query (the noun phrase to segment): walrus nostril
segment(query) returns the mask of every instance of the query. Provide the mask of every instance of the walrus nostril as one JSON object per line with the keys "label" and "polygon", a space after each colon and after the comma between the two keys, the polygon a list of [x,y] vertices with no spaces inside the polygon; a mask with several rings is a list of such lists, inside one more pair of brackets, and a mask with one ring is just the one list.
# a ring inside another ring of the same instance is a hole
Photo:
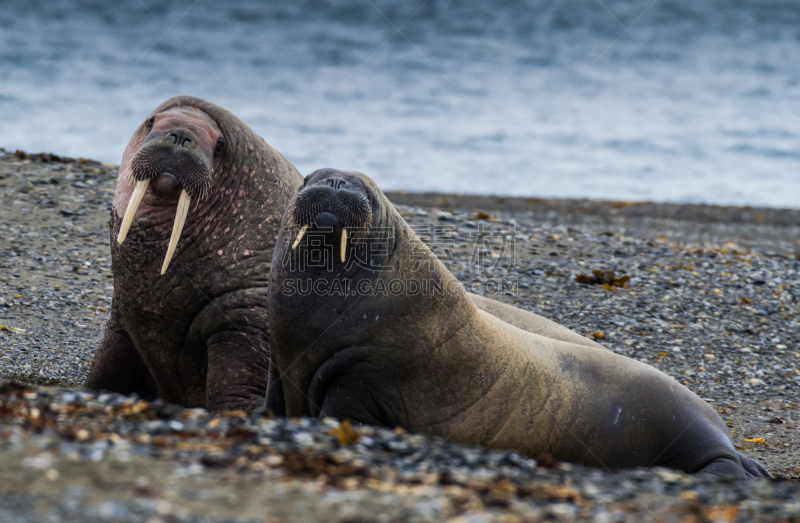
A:
{"label": "walrus nostril", "polygon": [[340,178],[336,177],[332,177],[325,180],[327,185],[334,189],[338,190],[344,188],[346,185],[346,181]]}
{"label": "walrus nostril", "polygon": [[192,143],[192,139],[186,132],[179,130],[167,132],[167,135],[170,139],[173,145],[178,145],[184,148],[188,146]]}

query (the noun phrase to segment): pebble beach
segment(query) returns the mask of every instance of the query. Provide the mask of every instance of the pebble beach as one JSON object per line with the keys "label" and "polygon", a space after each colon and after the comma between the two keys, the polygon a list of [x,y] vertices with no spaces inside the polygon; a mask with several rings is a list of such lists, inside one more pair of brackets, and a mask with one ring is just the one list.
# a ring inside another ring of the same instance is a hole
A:
{"label": "pebble beach", "polygon": [[622,354],[661,369],[711,404],[724,420],[739,451],[760,461],[776,478],[746,482],[697,478],[666,469],[614,471],[530,459],[513,452],[490,451],[394,430],[344,425],[335,420],[275,419],[263,411],[214,413],[81,390],[110,307],[113,288],[107,223],[119,168],[97,161],[0,150],[0,383],[0,463],[0,521],[538,521],[544,519],[576,521],[800,521],[800,210],[619,201],[512,198],[392,192],[386,196],[468,289],[545,316]]}

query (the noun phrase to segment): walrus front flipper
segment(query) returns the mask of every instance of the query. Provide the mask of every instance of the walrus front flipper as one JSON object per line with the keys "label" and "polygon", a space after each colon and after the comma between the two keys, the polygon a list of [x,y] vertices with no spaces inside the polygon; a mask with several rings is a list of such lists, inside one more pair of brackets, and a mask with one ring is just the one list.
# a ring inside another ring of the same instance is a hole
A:
{"label": "walrus front flipper", "polygon": [[[204,393],[205,398],[186,398],[192,402],[196,401],[210,411],[229,410],[242,410],[249,411],[264,404],[269,374],[269,332],[267,311],[262,305],[262,294],[267,290],[256,288],[224,294],[211,302],[195,318],[187,338],[190,342],[205,344],[207,360]],[[187,362],[183,368],[190,368]]]}
{"label": "walrus front flipper", "polygon": [[145,399],[153,399],[158,395],[153,378],[138,353],[130,337],[121,324],[120,315],[116,306],[112,304],[112,308],[105,329],[104,335],[100,345],[96,352],[90,371],[84,386],[93,390],[103,390],[128,395],[134,393]]}
{"label": "walrus front flipper", "polygon": [[223,331],[211,336],[207,341],[208,353],[208,368],[207,373],[205,406],[209,411],[226,410],[243,410],[248,411],[257,406],[263,404],[268,382],[268,362],[269,344],[263,332],[253,332],[246,329],[235,331]]}
{"label": "walrus front flipper", "polygon": [[385,417],[381,415],[379,406],[363,383],[352,379],[335,380],[328,388],[320,407],[319,418],[331,417],[343,420],[349,420],[358,423],[376,426],[390,426],[382,419]]}
{"label": "walrus front flipper", "polygon": [[759,478],[761,477],[768,478],[773,477],[759,462],[738,452],[737,453],[742,466],[743,467],[748,478]]}
{"label": "walrus front flipper", "polygon": [[731,477],[743,479],[748,476],[743,469],[742,465],[734,459],[727,457],[722,457],[713,461],[698,471],[697,472],[698,475],[710,475],[720,477]]}
{"label": "walrus front flipper", "polygon": [[[385,400],[394,394],[382,390],[381,384],[394,381],[390,373],[382,371],[372,358],[377,354],[385,354],[387,349],[372,347],[350,347],[339,352],[320,366],[315,374],[309,389],[308,400],[312,404],[311,413],[321,418],[330,417],[376,426],[394,427],[393,417],[379,397]],[[393,398],[394,404],[398,404],[397,398]]]}

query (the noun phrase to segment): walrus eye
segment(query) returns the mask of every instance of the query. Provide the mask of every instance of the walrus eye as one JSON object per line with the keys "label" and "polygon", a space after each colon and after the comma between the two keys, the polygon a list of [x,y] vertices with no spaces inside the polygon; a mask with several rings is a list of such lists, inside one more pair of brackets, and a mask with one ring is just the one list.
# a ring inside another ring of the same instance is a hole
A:
{"label": "walrus eye", "polygon": [[225,145],[225,141],[223,137],[220,137],[217,142],[216,144],[215,151],[215,155],[219,155],[220,154],[224,151]]}
{"label": "walrus eye", "polygon": [[154,124],[155,116],[153,116],[148,120],[146,128],[148,133],[152,130]]}

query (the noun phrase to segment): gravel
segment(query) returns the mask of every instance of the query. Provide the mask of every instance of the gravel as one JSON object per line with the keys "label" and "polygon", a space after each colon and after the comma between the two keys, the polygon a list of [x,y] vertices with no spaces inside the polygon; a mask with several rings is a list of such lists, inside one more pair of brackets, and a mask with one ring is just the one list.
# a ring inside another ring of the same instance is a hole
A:
{"label": "gravel", "polygon": [[24,153],[17,155],[0,151],[0,238],[0,324],[12,329],[24,329],[24,334],[0,329],[0,379],[18,379],[32,383],[77,386],[84,380],[110,306],[113,288],[108,243],[107,225],[118,167],[87,160],[70,161],[49,155],[20,158]]}
{"label": "gravel", "polygon": [[608,521],[649,521],[694,518],[709,521],[797,520],[800,516],[800,483],[789,481],[743,481],[700,478],[665,469],[612,472],[562,464],[550,469],[518,454],[454,444],[396,430],[350,426],[331,419],[275,419],[260,413],[229,412],[210,414],[201,409],[188,409],[121,396],[7,385],[0,392],[0,408],[5,424],[0,430],[0,456],[5,466],[0,481],[0,518],[5,521],[304,521],[460,521],[533,521],[553,519]]}
{"label": "gravel", "polygon": [[800,211],[625,202],[513,199],[389,193],[389,198],[462,282],[493,297],[546,316],[618,352],[662,369],[712,404],[727,423],[739,450],[761,461],[780,480],[739,482],[705,480],[662,469],[616,473],[562,464],[536,464],[514,453],[491,452],[388,430],[359,427],[350,432],[332,420],[274,420],[259,414],[213,414],[116,396],[76,392],[86,376],[110,306],[112,290],[107,224],[118,168],[92,161],[0,151],[0,380],[14,380],[39,389],[6,386],[0,393],[0,458],[5,466],[0,482],[0,521],[239,521],[304,520],[337,521],[539,520],[544,519],[631,521],[692,518],[696,521],[800,520],[800,456],[797,445],[800,391]]}

